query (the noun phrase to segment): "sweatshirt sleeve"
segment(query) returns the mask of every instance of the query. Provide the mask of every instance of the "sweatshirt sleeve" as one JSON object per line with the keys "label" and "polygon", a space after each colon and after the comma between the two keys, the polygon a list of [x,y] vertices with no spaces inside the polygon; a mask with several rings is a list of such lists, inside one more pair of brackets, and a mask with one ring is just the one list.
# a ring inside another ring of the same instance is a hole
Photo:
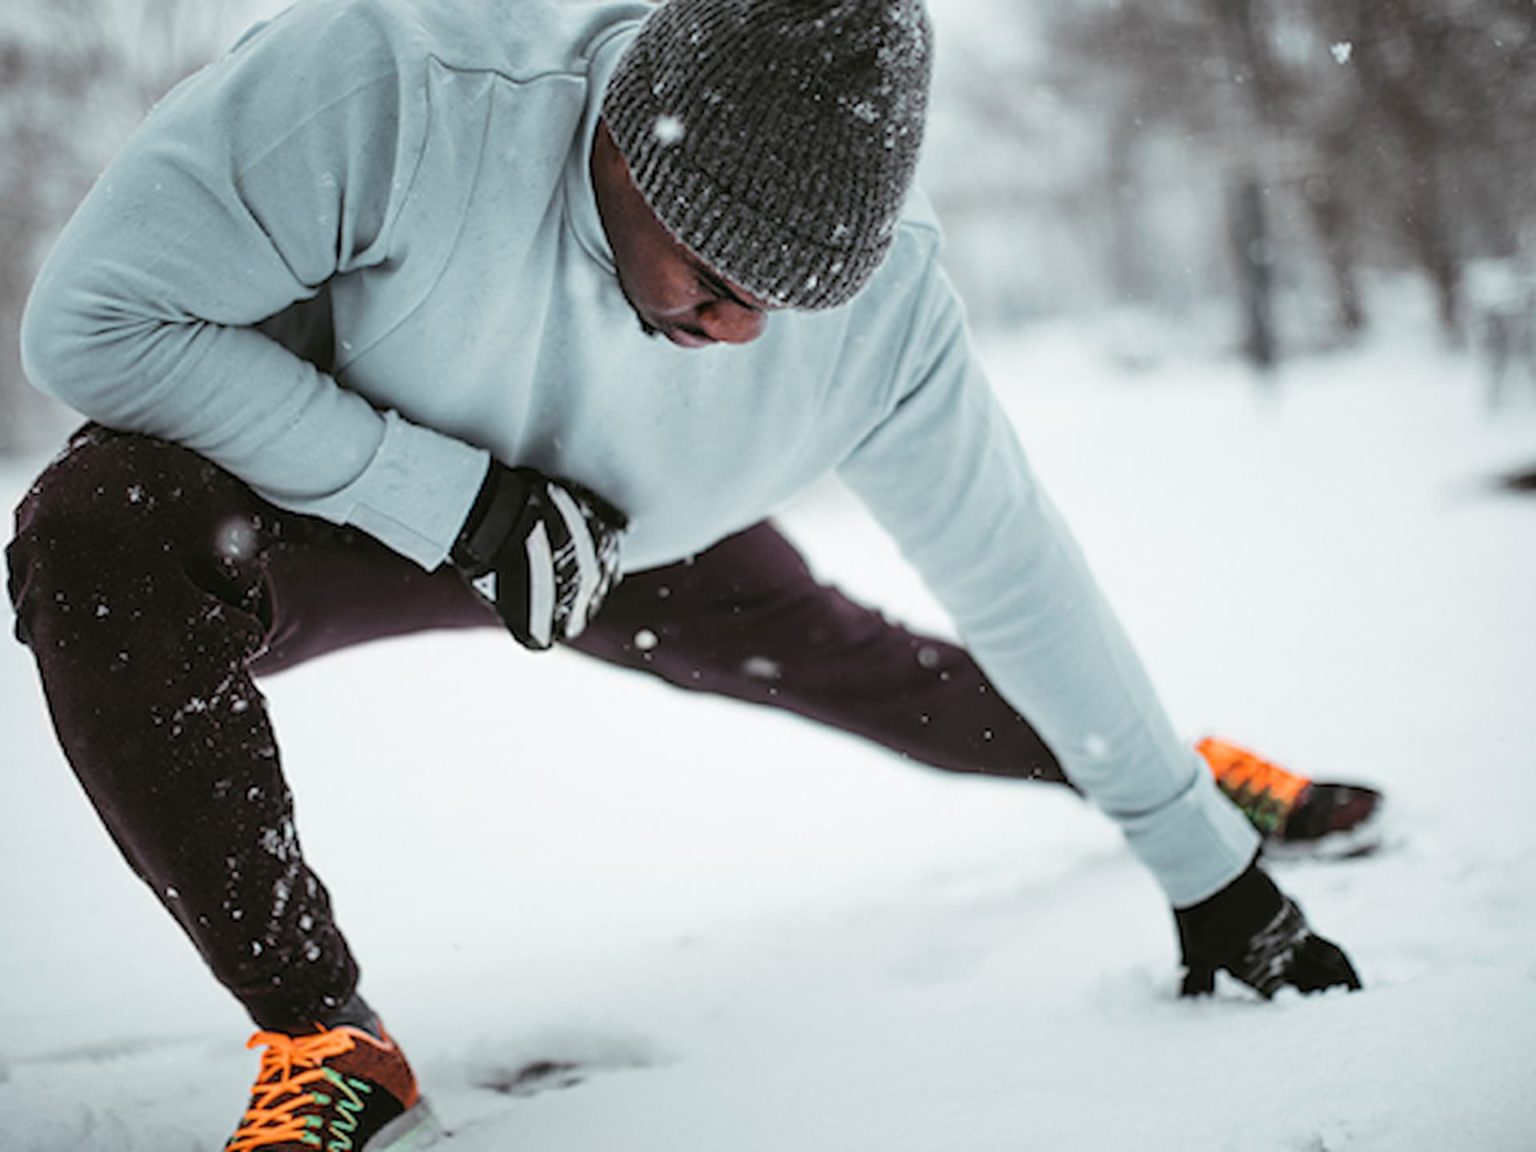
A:
{"label": "sweatshirt sleeve", "polygon": [[960,303],[936,263],[924,288],[901,389],[888,415],[842,467],[841,474],[899,545],[945,607],[971,653],[1006,699],[1040,731],[1072,781],[1115,821],[1175,906],[1186,906],[1213,894],[1242,871],[1257,850],[1257,836],[1239,812],[1223,798],[1189,746],[1179,739],[1123,629],[1093,579],[1069,531],[1034,477],[1008,418],[997,402],[970,347]]}
{"label": "sweatshirt sleeve", "polygon": [[23,361],[32,383],[107,426],[154,435],[185,445],[224,467],[278,506],[362,528],[425,568],[440,563],[465,515],[489,461],[482,450],[383,412],[257,330],[256,325],[298,301],[312,299],[330,278],[390,261],[391,228],[411,190],[427,127],[424,83],[403,69],[390,39],[357,5],[325,3],[297,7],[247,36],[232,53],[177,86],[113,160],[63,231],[34,285],[22,326]]}

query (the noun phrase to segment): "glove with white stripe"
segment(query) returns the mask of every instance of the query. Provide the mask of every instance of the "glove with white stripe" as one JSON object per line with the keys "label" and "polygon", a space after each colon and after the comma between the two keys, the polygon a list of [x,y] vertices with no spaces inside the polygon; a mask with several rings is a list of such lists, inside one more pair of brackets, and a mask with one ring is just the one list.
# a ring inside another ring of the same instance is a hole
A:
{"label": "glove with white stripe", "polygon": [[1313,932],[1300,909],[1255,863],[1225,888],[1203,902],[1175,912],[1186,971],[1180,995],[1189,996],[1212,993],[1216,971],[1225,970],[1268,1000],[1283,987],[1293,987],[1305,994],[1337,987],[1359,990],[1362,984],[1347,956],[1337,945]]}
{"label": "glove with white stripe", "polygon": [[620,537],[628,522],[624,516],[596,494],[575,482],[549,478],[529,468],[509,468],[493,462],[451,553],[451,561],[481,598],[491,605],[520,644],[534,650],[547,650],[560,640],[574,639],[584,630],[619,577]]}

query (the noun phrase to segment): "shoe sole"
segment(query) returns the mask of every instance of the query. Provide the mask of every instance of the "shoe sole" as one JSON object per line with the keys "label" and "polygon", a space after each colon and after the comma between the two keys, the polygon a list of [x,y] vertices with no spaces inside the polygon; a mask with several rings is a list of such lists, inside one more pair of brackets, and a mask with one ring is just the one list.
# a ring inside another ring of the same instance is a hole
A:
{"label": "shoe sole", "polygon": [[398,1116],[383,1128],[367,1143],[364,1152],[416,1152],[433,1146],[447,1134],[424,1097],[414,1107]]}

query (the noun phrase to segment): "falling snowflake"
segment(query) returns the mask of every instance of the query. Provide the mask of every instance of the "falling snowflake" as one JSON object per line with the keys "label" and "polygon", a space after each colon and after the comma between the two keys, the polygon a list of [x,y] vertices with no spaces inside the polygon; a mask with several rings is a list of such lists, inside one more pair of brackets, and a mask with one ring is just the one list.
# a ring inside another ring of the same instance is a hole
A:
{"label": "falling snowflake", "polygon": [[685,135],[684,125],[680,119],[671,115],[662,115],[657,118],[653,126],[653,134],[658,143],[664,146],[669,146],[679,143]]}
{"label": "falling snowflake", "polygon": [[769,658],[761,656],[752,656],[745,661],[742,666],[742,672],[749,679],[772,682],[782,678],[782,668],[777,662]]}
{"label": "falling snowflake", "polygon": [[1336,62],[1341,65],[1348,63],[1352,57],[1353,45],[1348,41],[1340,41],[1332,44],[1330,50]]}
{"label": "falling snowflake", "polygon": [[245,518],[233,517],[220,524],[216,533],[215,546],[220,556],[229,561],[237,562],[250,558],[255,554],[258,541],[255,525]]}

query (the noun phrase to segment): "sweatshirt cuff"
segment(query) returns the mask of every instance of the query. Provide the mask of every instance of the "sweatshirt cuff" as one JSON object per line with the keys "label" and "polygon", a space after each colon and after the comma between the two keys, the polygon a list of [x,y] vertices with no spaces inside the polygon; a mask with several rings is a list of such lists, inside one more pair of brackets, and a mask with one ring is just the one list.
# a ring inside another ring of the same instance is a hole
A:
{"label": "sweatshirt cuff", "polygon": [[368,466],[350,488],[351,504],[346,520],[425,569],[433,570],[447,558],[490,465],[490,453],[451,437],[407,421],[394,412],[387,412],[382,442]]}
{"label": "sweatshirt cuff", "polygon": [[1258,834],[1240,810],[1217,789],[1209,774],[1202,770],[1187,789],[1157,811],[1116,819],[1134,853],[1147,865],[1175,909],[1188,907],[1216,893],[1240,875],[1253,860],[1261,842]]}

